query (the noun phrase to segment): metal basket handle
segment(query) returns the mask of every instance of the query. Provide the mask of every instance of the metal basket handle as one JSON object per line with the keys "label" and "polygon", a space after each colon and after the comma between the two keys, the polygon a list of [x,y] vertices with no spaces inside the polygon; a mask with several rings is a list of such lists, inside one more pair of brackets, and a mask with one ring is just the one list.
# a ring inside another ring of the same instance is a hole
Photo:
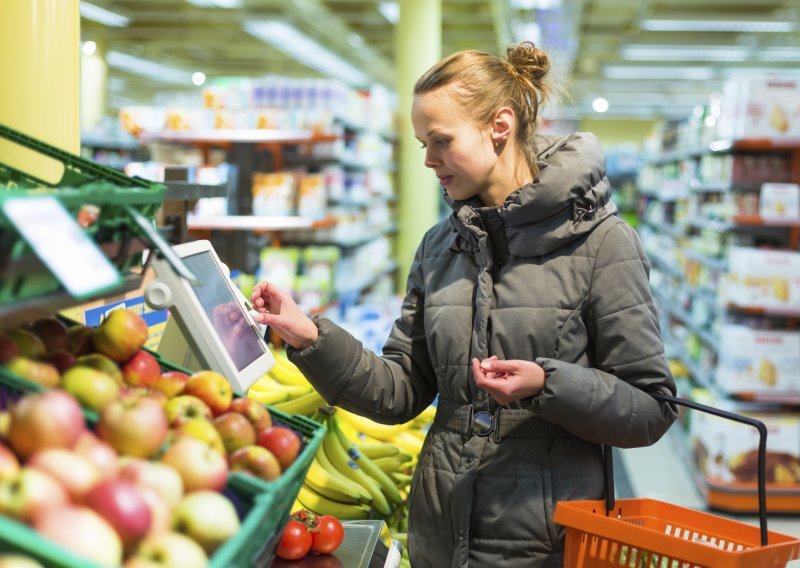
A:
{"label": "metal basket handle", "polygon": [[[696,402],[658,393],[649,393],[654,399],[679,405],[751,426],[757,429],[759,433],[757,486],[761,543],[762,547],[768,545],[767,513],[766,506],[766,457],[767,427],[762,421],[705,405]],[[607,516],[615,507],[615,498],[612,451],[611,446],[603,445],[606,482],[606,512]]]}

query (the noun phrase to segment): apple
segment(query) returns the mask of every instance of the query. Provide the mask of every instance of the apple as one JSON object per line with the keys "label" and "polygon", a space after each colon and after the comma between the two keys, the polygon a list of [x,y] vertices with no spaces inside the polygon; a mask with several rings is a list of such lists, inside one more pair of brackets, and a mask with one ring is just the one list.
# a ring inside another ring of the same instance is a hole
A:
{"label": "apple", "polygon": [[210,421],[213,416],[210,408],[200,399],[194,396],[183,394],[169,399],[164,408],[168,421],[171,426],[176,426],[189,419],[194,418],[204,418]]}
{"label": "apple", "polygon": [[183,393],[186,383],[189,379],[189,375],[180,371],[169,371],[162,373],[152,386],[152,387],[164,393],[169,399],[175,397]]}
{"label": "apple", "polygon": [[47,473],[32,467],[22,467],[16,477],[0,480],[0,513],[28,524],[37,516],[49,508],[58,507],[68,504],[70,500],[69,494],[59,481]]}
{"label": "apple", "polygon": [[26,466],[35,468],[43,471],[59,481],[65,488],[73,501],[78,502],[86,495],[89,490],[101,480],[100,470],[88,459],[69,450],[61,448],[47,448],[34,454],[26,461]]}
{"label": "apple", "polygon": [[242,414],[251,422],[254,427],[256,432],[258,432],[271,426],[272,422],[271,416],[268,410],[260,403],[252,398],[242,397],[238,397],[233,399],[230,410]]}
{"label": "apple", "polygon": [[18,329],[7,332],[8,335],[17,346],[21,356],[33,359],[39,358],[45,354],[46,350],[44,342],[37,336],[31,332],[23,329]]}
{"label": "apple", "polygon": [[134,558],[156,562],[159,567],[166,568],[205,568],[208,564],[208,557],[200,545],[188,537],[175,532],[167,532],[167,533],[151,535],[144,539],[140,545]]}
{"label": "apple", "polygon": [[94,351],[93,341],[94,329],[83,325],[78,325],[68,328],[67,332],[68,340],[68,351],[77,357],[79,357],[93,353]]}
{"label": "apple", "polygon": [[147,398],[156,401],[164,409],[169,398],[162,392],[150,387],[137,387],[125,386],[121,388],[120,399],[141,398]]}
{"label": "apple", "polygon": [[154,400],[147,398],[128,398],[112,402],[103,408],[97,426],[97,432],[99,436],[121,454],[145,458],[153,456],[160,448],[166,439],[168,430],[167,419],[163,408]]}
{"label": "apple", "polygon": [[123,375],[117,363],[106,356],[99,353],[93,353],[78,357],[77,364],[83,366],[92,368],[103,372],[112,377],[120,386],[124,385]]}
{"label": "apple", "polygon": [[248,419],[243,415],[237,412],[227,412],[215,418],[213,424],[221,438],[227,453],[231,453],[242,447],[254,444],[256,437],[256,430]]}
{"label": "apple", "polygon": [[118,399],[120,392],[120,387],[112,377],[101,371],[88,367],[78,365],[69,369],[63,376],[61,380],[61,385],[64,390],[75,396],[82,405],[92,410],[99,412],[109,403]]}
{"label": "apple", "polygon": [[8,433],[10,427],[11,415],[9,410],[0,410],[0,439],[4,440],[8,438]]}
{"label": "apple", "polygon": [[67,328],[65,324],[59,320],[53,317],[45,317],[34,320],[25,328],[41,339],[47,353],[68,349],[68,343]]}
{"label": "apple", "polygon": [[156,561],[140,557],[132,557],[127,560],[123,566],[123,568],[163,568],[164,564]]}
{"label": "apple", "polygon": [[257,436],[257,444],[267,449],[275,455],[283,470],[286,470],[293,463],[300,451],[302,446],[302,441],[299,435],[293,429],[280,425],[275,425],[259,432]]}
{"label": "apple", "polygon": [[78,401],[72,395],[60,390],[52,390],[25,396],[16,403],[11,411],[11,420],[8,433],[8,441],[13,450],[22,458],[26,458],[39,450],[46,448],[70,448],[74,446],[80,435],[86,428],[86,422]]}
{"label": "apple", "polygon": [[187,382],[183,394],[196,396],[205,402],[214,415],[219,415],[228,410],[231,404],[233,396],[232,389],[230,385],[223,375],[213,371],[207,370],[197,372],[190,376]]}
{"label": "apple", "polygon": [[184,488],[182,479],[179,473],[171,467],[162,463],[150,461],[138,458],[122,458],[117,475],[119,479],[128,481],[140,487],[150,489],[155,493],[171,508],[177,505],[184,494]]}
{"label": "apple", "polygon": [[116,567],[122,564],[123,552],[122,543],[113,528],[97,513],[86,507],[76,506],[63,506],[45,511],[34,520],[33,527],[43,536],[79,556],[105,567]]}
{"label": "apple", "polygon": [[91,462],[97,467],[102,479],[110,479],[117,476],[119,459],[117,452],[108,444],[97,437],[94,433],[89,430],[85,430],[80,436],[73,449],[73,452],[85,458]]}
{"label": "apple", "polygon": [[129,359],[141,349],[147,340],[148,334],[147,324],[143,318],[131,311],[123,309],[115,309],[108,315],[97,329],[93,336],[93,344],[96,350],[117,362],[123,362]]}
{"label": "apple", "polygon": [[125,550],[131,550],[149,533],[152,522],[152,515],[150,507],[137,486],[127,481],[111,479],[98,483],[84,496],[83,503],[99,514],[107,521],[118,534]]}
{"label": "apple", "polygon": [[71,367],[76,364],[77,359],[71,352],[64,350],[59,350],[48,353],[42,357],[42,361],[54,366],[62,374]]}
{"label": "apple", "polygon": [[146,351],[140,350],[129,359],[124,362],[121,367],[123,378],[126,384],[135,387],[152,387],[161,375],[161,368],[156,358]]}
{"label": "apple", "polygon": [[25,357],[17,357],[6,363],[6,369],[22,378],[45,387],[50,388],[57,386],[60,380],[60,375],[57,368],[51,364]]}
{"label": "apple", "polygon": [[230,467],[231,471],[237,471],[246,472],[251,474],[258,478],[266,480],[273,480],[279,477],[282,473],[282,469],[276,457],[267,449],[257,445],[249,445],[241,448],[233,452],[229,457]]}
{"label": "apple", "polygon": [[0,444],[0,481],[10,479],[12,479],[18,475],[20,470],[20,463],[16,456],[9,448],[2,444]]}
{"label": "apple", "polygon": [[20,355],[19,349],[14,341],[6,334],[0,332],[0,366]]}
{"label": "apple", "polygon": [[145,501],[151,513],[151,525],[147,535],[169,532],[171,529],[173,516],[172,509],[160,496],[155,490],[145,487],[137,485],[141,495]]}
{"label": "apple", "polygon": [[18,554],[6,553],[0,555],[0,568],[44,568],[40,563],[30,557]]}
{"label": "apple", "polygon": [[225,486],[228,473],[228,467],[226,458],[206,443],[188,436],[181,436],[171,445],[161,457],[161,462],[174,468],[182,478],[184,488],[187,493],[206,489],[219,491]]}
{"label": "apple", "polygon": [[222,437],[213,423],[204,418],[193,418],[183,422],[174,428],[174,432],[179,436],[189,436],[199,440],[207,444],[223,456],[227,455],[226,449]]}
{"label": "apple", "polygon": [[175,531],[184,534],[199,544],[210,555],[223,543],[238,532],[240,525],[239,518],[233,505],[227,497],[215,491],[197,491],[184,497],[175,510],[174,515],[173,527]]}

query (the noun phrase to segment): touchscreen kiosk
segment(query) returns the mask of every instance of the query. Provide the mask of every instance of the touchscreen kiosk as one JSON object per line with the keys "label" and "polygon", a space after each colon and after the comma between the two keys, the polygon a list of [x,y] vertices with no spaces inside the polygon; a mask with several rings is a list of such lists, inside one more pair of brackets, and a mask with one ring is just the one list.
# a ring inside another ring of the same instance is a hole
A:
{"label": "touchscreen kiosk", "polygon": [[191,370],[210,369],[225,375],[236,394],[245,394],[250,387],[274,365],[274,359],[264,339],[265,328],[253,320],[250,313],[251,306],[231,280],[227,268],[220,261],[209,241],[202,240],[177,245],[172,248],[198,280],[194,285],[175,272],[163,258],[156,256],[151,260],[157,278],[145,289],[145,300],[152,309],[169,309],[170,317],[159,347],[159,353],[167,359],[183,365]]}

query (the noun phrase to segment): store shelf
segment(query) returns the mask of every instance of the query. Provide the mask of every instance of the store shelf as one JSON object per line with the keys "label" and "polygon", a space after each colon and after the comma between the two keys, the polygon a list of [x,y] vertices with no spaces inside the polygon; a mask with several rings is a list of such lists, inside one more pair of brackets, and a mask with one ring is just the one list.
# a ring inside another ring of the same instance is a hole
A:
{"label": "store shelf", "polygon": [[80,145],[81,147],[85,147],[98,149],[124,151],[133,151],[141,148],[141,144],[134,140],[127,141],[108,138],[102,138],[90,136],[81,136]]}
{"label": "store shelf", "polygon": [[656,299],[659,306],[668,314],[678,320],[690,331],[696,335],[709,347],[715,352],[719,352],[719,343],[714,335],[710,332],[698,326],[692,322],[690,314],[678,306],[668,298],[661,291],[653,290],[653,294]]}
{"label": "store shelf", "polygon": [[200,198],[217,197],[226,197],[228,192],[228,188],[227,184],[213,185],[189,183],[185,182],[166,182],[167,189],[165,193],[164,200],[195,200]]}
{"label": "store shelf", "polygon": [[707,267],[718,272],[723,272],[727,271],[727,260],[723,259],[714,258],[689,249],[682,251],[686,257]]}
{"label": "store shelf", "polygon": [[704,155],[716,153],[725,153],[733,151],[789,151],[800,149],[800,139],[785,139],[781,140],[769,139],[743,139],[741,140],[717,140],[712,142],[707,146],[668,151],[648,161],[651,165],[660,165],[699,157]]}
{"label": "store shelf", "polygon": [[218,130],[195,131],[165,131],[155,134],[143,135],[142,140],[146,142],[160,141],[165,142],[196,143],[273,143],[292,144],[309,143],[332,142],[338,139],[337,135],[329,134],[323,134],[308,130],[253,129],[216,129]]}
{"label": "store shelf", "polygon": [[391,225],[381,230],[347,239],[332,239],[321,236],[317,238],[309,238],[305,236],[302,238],[295,238],[290,235],[285,238],[286,244],[303,245],[334,246],[351,249],[365,245],[379,238],[396,232],[396,225]]}
{"label": "store shelf", "polygon": [[398,267],[397,263],[393,261],[389,261],[381,271],[368,277],[346,289],[336,293],[340,296],[346,296],[359,295],[376,284],[383,277],[394,272]]}
{"label": "store shelf", "polygon": [[187,218],[187,229],[192,230],[210,230],[259,232],[282,231],[305,230],[325,228],[329,228],[335,225],[335,219],[328,217],[317,219],[295,216],[267,216],[233,215],[210,217],[200,217],[190,214]]}

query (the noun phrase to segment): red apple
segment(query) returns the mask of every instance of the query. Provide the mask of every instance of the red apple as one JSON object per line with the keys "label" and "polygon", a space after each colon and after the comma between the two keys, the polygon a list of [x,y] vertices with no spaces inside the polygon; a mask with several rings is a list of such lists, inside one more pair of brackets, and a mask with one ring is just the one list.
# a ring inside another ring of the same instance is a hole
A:
{"label": "red apple", "polygon": [[121,540],[124,549],[131,550],[149,533],[152,521],[152,514],[149,506],[138,487],[132,483],[122,480],[108,480],[96,484],[85,496],[83,502],[107,521],[117,533]]}
{"label": "red apple", "polygon": [[182,436],[172,445],[166,451],[161,458],[162,463],[173,467],[181,476],[186,493],[206,489],[219,491],[225,486],[228,472],[228,467],[226,458],[204,442],[188,436]]}
{"label": "red apple", "polygon": [[45,317],[32,321],[26,328],[42,340],[46,352],[51,352],[68,349],[68,342],[67,329],[66,325],[56,318],[50,317]]}
{"label": "red apple", "polygon": [[275,455],[283,470],[285,470],[293,463],[300,451],[302,446],[302,441],[299,435],[293,429],[280,425],[274,425],[258,433],[257,438],[257,444],[267,449]]}
{"label": "red apple", "polygon": [[60,448],[48,448],[40,451],[32,455],[25,465],[44,471],[59,481],[66,489],[73,501],[80,502],[90,489],[102,479],[99,469],[88,459],[69,450]]}
{"label": "red apple", "polygon": [[76,454],[85,458],[91,462],[97,467],[102,479],[110,479],[117,476],[118,466],[119,461],[117,452],[108,444],[100,439],[91,431],[85,430],[79,438],[73,449]]}
{"label": "red apple", "polygon": [[138,458],[122,458],[118,472],[118,478],[131,482],[142,488],[148,488],[158,495],[166,504],[170,508],[176,506],[184,494],[184,488],[182,478],[176,470],[165,464]]}
{"label": "red apple", "polygon": [[18,459],[10,449],[4,445],[0,443],[0,481],[13,478],[19,474],[20,468],[20,464]]}
{"label": "red apple", "polygon": [[223,543],[238,532],[240,526],[240,522],[233,504],[223,495],[215,491],[198,491],[185,496],[174,512],[173,526],[175,531],[184,534],[202,546],[205,551],[210,555]]}
{"label": "red apple", "polygon": [[249,473],[261,479],[268,480],[273,480],[277,478],[281,475],[282,471],[281,467],[276,457],[267,449],[257,445],[249,445],[241,448],[233,452],[229,457],[231,471],[240,471]]}
{"label": "red apple", "polygon": [[68,370],[61,379],[61,385],[63,389],[71,394],[85,407],[95,411],[100,412],[106,405],[119,398],[120,388],[116,381],[110,376],[103,372],[92,368],[76,365]]}
{"label": "red apple", "polygon": [[86,428],[85,420],[79,404],[74,397],[61,390],[52,390],[25,396],[16,403],[11,412],[11,420],[8,433],[8,442],[19,456],[26,458],[37,451],[46,448],[72,448],[80,435]]}
{"label": "red apple", "polygon": [[164,393],[169,399],[175,397],[183,393],[186,383],[189,378],[188,374],[178,371],[169,371],[162,373],[152,386],[152,387]]}
{"label": "red apple", "polygon": [[253,425],[257,433],[258,432],[271,426],[272,422],[270,413],[264,406],[254,399],[245,397],[238,397],[233,399],[230,409],[231,411],[238,412],[246,417]]}
{"label": "red apple", "polygon": [[19,349],[14,341],[6,334],[0,332],[0,366],[6,363],[19,355]]}
{"label": "red apple", "polygon": [[121,389],[120,398],[122,399],[141,398],[147,398],[156,401],[164,409],[168,400],[168,399],[164,393],[153,388],[149,387],[136,387],[126,386]]}
{"label": "red apple", "polygon": [[155,490],[145,487],[137,485],[142,496],[151,512],[151,525],[147,535],[169,532],[172,527],[173,514],[172,509],[160,496]]}
{"label": "red apple", "polygon": [[248,419],[238,412],[227,412],[215,418],[213,423],[222,440],[226,453],[231,453],[242,447],[254,444],[256,437],[256,430]]}
{"label": "red apple", "polygon": [[123,309],[115,309],[108,315],[97,329],[93,337],[93,342],[95,349],[117,362],[122,362],[127,360],[140,350],[146,342],[148,335],[147,325],[143,318],[131,311]]}
{"label": "red apple", "polygon": [[45,354],[46,350],[44,342],[37,336],[31,332],[23,329],[15,329],[6,333],[16,344],[21,356],[33,359],[39,358]]}
{"label": "red apple", "polygon": [[83,325],[78,325],[68,328],[67,332],[68,340],[68,351],[77,357],[79,357],[90,354],[94,352],[94,348],[92,339],[95,331],[91,328]]}
{"label": "red apple", "polygon": [[58,350],[46,354],[42,359],[42,361],[54,366],[62,374],[71,367],[76,364],[77,359],[71,352],[64,350]]}
{"label": "red apple", "polygon": [[231,404],[233,396],[232,390],[230,385],[223,375],[213,371],[208,370],[204,371],[200,371],[191,375],[185,386],[184,393],[187,395],[192,395],[203,400],[210,409],[214,415],[219,415],[228,410]]}
{"label": "red apple", "polygon": [[32,467],[23,467],[16,477],[0,481],[0,513],[27,523],[32,522],[34,518],[49,508],[59,507],[68,504],[70,500],[69,494],[59,481],[47,473]]}
{"label": "red apple", "polygon": [[121,369],[125,383],[134,387],[152,387],[161,375],[161,369],[159,363],[151,354],[144,350],[140,350],[129,359],[122,364]]}
{"label": "red apple", "polygon": [[176,532],[170,532],[148,536],[143,540],[137,551],[135,559],[155,561],[160,568],[206,568],[208,564],[208,558],[202,547],[190,538]]}
{"label": "red apple", "polygon": [[91,353],[91,354],[80,356],[77,360],[78,365],[92,368],[105,373],[111,377],[121,386],[125,385],[122,373],[117,363],[113,361],[109,358],[99,353]]}
{"label": "red apple", "polygon": [[29,358],[25,357],[17,357],[6,363],[6,369],[22,378],[45,387],[50,388],[57,386],[60,380],[60,376],[56,367],[50,364]]}
{"label": "red apple", "polygon": [[187,420],[194,418],[203,418],[210,420],[213,418],[211,409],[203,401],[196,397],[183,394],[169,399],[164,408],[170,425],[174,426],[178,425]]}
{"label": "red apple", "polygon": [[97,428],[98,435],[121,454],[137,457],[151,457],[157,452],[166,439],[168,428],[167,418],[162,407],[154,400],[147,398],[133,398],[115,401],[105,406],[100,416]]}
{"label": "red apple", "polygon": [[71,506],[65,506],[45,511],[35,519],[33,526],[41,535],[79,556],[103,566],[115,567],[121,565],[123,556],[122,543],[113,528],[99,515],[87,507]]}

